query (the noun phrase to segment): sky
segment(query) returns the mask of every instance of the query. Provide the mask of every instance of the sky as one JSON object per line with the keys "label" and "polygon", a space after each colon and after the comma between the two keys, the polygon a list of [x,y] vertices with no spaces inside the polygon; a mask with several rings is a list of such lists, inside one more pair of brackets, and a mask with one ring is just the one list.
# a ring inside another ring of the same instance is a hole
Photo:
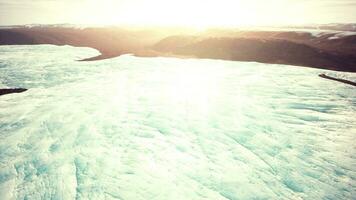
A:
{"label": "sky", "polygon": [[208,26],[228,26],[251,25],[285,25],[306,24],[319,23],[317,24],[334,23],[356,23],[356,0],[74,0],[0,0],[0,25],[37,24],[56,24],[60,23],[110,25],[114,24],[135,25]]}

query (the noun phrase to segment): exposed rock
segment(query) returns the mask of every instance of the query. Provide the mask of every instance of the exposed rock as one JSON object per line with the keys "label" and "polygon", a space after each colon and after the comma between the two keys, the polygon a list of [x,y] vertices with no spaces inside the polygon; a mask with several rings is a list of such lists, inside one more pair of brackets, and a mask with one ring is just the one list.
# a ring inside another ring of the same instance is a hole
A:
{"label": "exposed rock", "polygon": [[19,93],[27,91],[27,89],[23,88],[10,88],[8,89],[0,89],[0,96],[3,95],[14,93]]}
{"label": "exposed rock", "polygon": [[319,78],[320,77],[327,79],[336,81],[347,84],[351,85],[356,86],[356,82],[353,82],[345,79],[337,78],[332,77],[324,74],[319,74]]}

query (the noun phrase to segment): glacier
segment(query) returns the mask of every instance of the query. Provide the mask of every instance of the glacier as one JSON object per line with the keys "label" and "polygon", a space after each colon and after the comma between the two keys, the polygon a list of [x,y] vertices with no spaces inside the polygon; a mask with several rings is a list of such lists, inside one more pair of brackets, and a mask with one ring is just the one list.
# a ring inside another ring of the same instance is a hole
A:
{"label": "glacier", "polygon": [[150,199],[220,199],[224,200],[255,199],[356,199],[356,94],[355,87],[317,77],[319,72],[356,81],[356,74],[282,65],[202,59],[156,58],[143,58],[127,55],[100,61],[82,62],[76,61],[99,54],[95,49],[66,46],[36,45],[32,46],[0,46],[0,88],[20,87],[30,89],[23,93],[0,96],[0,199],[127,199],[131,200]]}

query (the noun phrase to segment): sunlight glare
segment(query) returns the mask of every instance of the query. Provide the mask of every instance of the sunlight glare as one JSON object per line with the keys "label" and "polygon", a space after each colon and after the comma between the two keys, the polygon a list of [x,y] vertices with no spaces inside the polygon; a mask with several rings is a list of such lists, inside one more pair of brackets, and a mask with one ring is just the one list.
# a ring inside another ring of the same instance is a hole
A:
{"label": "sunlight glare", "polygon": [[295,4],[292,10],[290,6],[286,6],[283,1],[277,0],[266,2],[255,0],[248,1],[244,0],[231,0],[211,1],[197,0],[193,1],[185,0],[173,0],[169,1],[163,0],[144,1],[140,0],[127,1],[103,0],[105,1],[89,0],[84,5],[81,3],[76,3],[76,10],[82,11],[76,14],[77,21],[84,22],[90,21],[93,24],[100,24],[104,25],[111,24],[117,24],[140,25],[148,26],[152,25],[165,26],[182,26],[201,27],[216,26],[225,27],[239,25],[264,25],[271,22],[276,23],[283,23],[283,19],[279,18],[281,13],[287,13],[292,16],[295,11],[295,15],[299,15],[295,22],[303,22],[303,18],[297,10],[301,10]]}

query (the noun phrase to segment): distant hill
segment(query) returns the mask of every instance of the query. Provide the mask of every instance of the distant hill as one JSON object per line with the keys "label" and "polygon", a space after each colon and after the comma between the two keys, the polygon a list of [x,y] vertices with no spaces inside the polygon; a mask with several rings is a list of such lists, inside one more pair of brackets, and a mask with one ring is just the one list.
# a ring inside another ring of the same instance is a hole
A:
{"label": "distant hill", "polygon": [[297,26],[290,26],[288,27],[299,28],[317,29],[331,30],[342,31],[356,31],[356,23],[346,23],[348,24],[340,23],[331,23],[329,24],[317,24],[313,25]]}
{"label": "distant hill", "polygon": [[193,56],[201,58],[207,58],[242,61],[253,61],[265,63],[272,63],[314,67],[334,70],[347,71],[356,71],[356,57],[351,55],[346,55],[339,53],[325,51],[318,48],[301,43],[281,39],[267,38],[229,38],[225,37],[215,38],[209,38],[201,39],[194,37],[187,36],[186,38],[173,36],[174,37],[167,38],[161,41],[154,46],[154,49],[161,52],[170,52],[171,54]]}
{"label": "distant hill", "polygon": [[0,27],[0,45],[50,44],[92,47],[100,51],[102,55],[85,60],[93,60],[110,58],[124,54],[132,53],[138,56],[182,56],[243,61],[251,61],[312,67],[343,71],[356,72],[356,32],[349,31],[296,29],[275,28],[271,29],[212,29],[199,33],[195,31],[186,29],[129,29],[117,27],[92,27],[64,25],[31,25],[31,26]]}

